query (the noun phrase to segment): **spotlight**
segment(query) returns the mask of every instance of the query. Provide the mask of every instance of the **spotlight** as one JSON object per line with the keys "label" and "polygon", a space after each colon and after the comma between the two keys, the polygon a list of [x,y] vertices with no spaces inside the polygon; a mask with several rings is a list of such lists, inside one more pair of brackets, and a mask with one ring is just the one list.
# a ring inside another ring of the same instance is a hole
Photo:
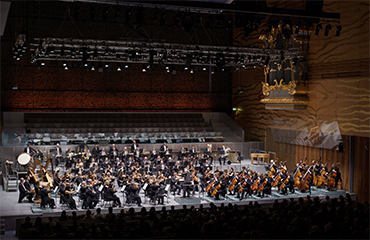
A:
{"label": "spotlight", "polygon": [[43,61],[42,60],[40,65],[42,66],[45,66],[45,62]]}
{"label": "spotlight", "polygon": [[299,21],[296,26],[295,29],[296,27],[295,32],[295,34],[298,34],[299,33],[299,29],[302,27],[302,23]]}
{"label": "spotlight", "polygon": [[95,64],[93,62],[91,65],[91,71],[95,71]]}
{"label": "spotlight", "polygon": [[258,65],[257,62],[254,66],[254,69],[256,69]]}
{"label": "spotlight", "polygon": [[125,68],[126,69],[130,68],[129,67],[126,63]]}
{"label": "spotlight", "polygon": [[191,74],[194,73],[193,69],[191,69],[190,72]]}
{"label": "spotlight", "polygon": [[320,23],[318,24],[317,24],[315,32],[315,35],[319,35],[319,31],[322,29],[322,24]]}
{"label": "spotlight", "polygon": [[12,88],[12,90],[18,90],[18,85],[13,85]]}
{"label": "spotlight", "polygon": [[83,66],[86,67],[88,67],[88,62],[84,62]]}
{"label": "spotlight", "polygon": [[242,67],[245,71],[247,68],[248,67],[244,64],[243,63]]}
{"label": "spotlight", "polygon": [[328,36],[329,32],[332,28],[331,24],[327,24],[329,25],[326,25],[325,32],[324,31],[324,36]]}
{"label": "spotlight", "polygon": [[17,56],[16,59],[18,62],[20,60],[20,56]]}
{"label": "spotlight", "polygon": [[244,93],[244,90],[243,89],[239,89],[237,93],[238,94],[240,95]]}
{"label": "spotlight", "polygon": [[203,71],[206,71],[206,67],[203,67]]}
{"label": "spotlight", "polygon": [[142,72],[146,72],[146,68],[145,64],[142,64]]}
{"label": "spotlight", "polygon": [[336,36],[339,37],[340,35],[341,29],[342,31],[342,26],[340,25],[338,25],[336,29]]}
{"label": "spotlight", "polygon": [[122,71],[120,64],[121,63],[117,63],[117,71]]}
{"label": "spotlight", "polygon": [[68,66],[67,62],[64,62],[63,64],[64,70],[68,70]]}
{"label": "spotlight", "polygon": [[106,67],[104,68],[106,68],[110,67],[109,66],[108,62],[107,64],[106,62],[104,66]]}

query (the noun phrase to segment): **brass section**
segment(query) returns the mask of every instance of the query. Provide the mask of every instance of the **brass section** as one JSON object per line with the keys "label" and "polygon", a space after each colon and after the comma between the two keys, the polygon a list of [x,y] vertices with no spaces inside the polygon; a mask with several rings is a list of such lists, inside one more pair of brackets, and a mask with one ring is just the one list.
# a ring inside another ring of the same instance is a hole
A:
{"label": "brass section", "polygon": [[288,97],[286,98],[265,98],[260,100],[262,103],[267,104],[286,104],[303,105],[307,105],[308,101],[308,98],[304,97]]}

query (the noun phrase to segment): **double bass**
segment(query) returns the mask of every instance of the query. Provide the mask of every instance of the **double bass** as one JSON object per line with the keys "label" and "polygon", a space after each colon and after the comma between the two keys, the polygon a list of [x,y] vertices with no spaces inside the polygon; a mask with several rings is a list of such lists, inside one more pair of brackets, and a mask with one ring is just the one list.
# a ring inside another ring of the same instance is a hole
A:
{"label": "double bass", "polygon": [[298,185],[298,189],[302,191],[302,192],[306,191],[309,187],[309,181],[310,181],[312,177],[309,173],[312,166],[310,166],[307,170],[303,176],[300,181],[300,184]]}

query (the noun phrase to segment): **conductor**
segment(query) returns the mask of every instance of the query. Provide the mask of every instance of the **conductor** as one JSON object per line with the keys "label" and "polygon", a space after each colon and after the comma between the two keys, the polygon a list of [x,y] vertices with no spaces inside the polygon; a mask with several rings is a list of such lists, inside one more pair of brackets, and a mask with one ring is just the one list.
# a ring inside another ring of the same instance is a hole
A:
{"label": "conductor", "polygon": [[191,180],[191,176],[190,176],[191,174],[187,168],[185,168],[183,173],[182,176],[184,178],[183,187],[182,185],[183,191],[183,197],[186,198],[184,197],[189,197],[190,195]]}

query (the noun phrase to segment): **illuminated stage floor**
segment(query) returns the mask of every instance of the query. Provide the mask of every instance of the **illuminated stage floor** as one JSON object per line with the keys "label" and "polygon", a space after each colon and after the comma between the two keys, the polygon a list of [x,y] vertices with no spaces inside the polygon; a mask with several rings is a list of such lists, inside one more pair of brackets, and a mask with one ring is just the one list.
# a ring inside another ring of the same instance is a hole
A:
{"label": "illuminated stage floor", "polygon": [[[131,205],[124,205],[123,207],[126,211],[131,207],[133,207],[137,213],[144,207],[149,208],[154,207],[158,212],[164,206],[169,210],[172,205],[177,209],[182,209],[182,202],[189,207],[192,205],[198,208],[201,203],[206,209],[212,202],[218,207],[222,202],[226,205],[230,203],[241,205],[247,205],[251,202],[257,201],[262,206],[269,206],[277,199],[279,202],[285,199],[289,200],[291,198],[297,199],[300,197],[306,197],[309,193],[301,193],[297,191],[293,194],[284,195],[277,193],[277,189],[273,189],[272,194],[262,198],[255,196],[249,197],[242,200],[237,199],[235,195],[226,195],[226,198],[217,201],[213,198],[207,196],[207,194],[196,192],[193,200],[198,200],[196,201],[187,201],[189,202],[179,201],[180,195],[175,196],[171,194],[169,197],[164,199],[164,205],[160,205],[156,205],[149,201],[149,199],[144,197],[143,190],[140,194],[143,203],[141,207],[139,207],[135,204]],[[6,192],[1,187],[0,194],[0,217],[5,219],[5,231],[15,231],[15,218],[24,218],[28,216],[35,218],[39,216],[47,217],[51,216],[53,217],[60,216],[62,210],[59,203],[59,198],[56,199],[57,205],[56,209],[41,210],[33,204],[25,202],[20,204],[17,202],[19,194],[18,191],[14,192]],[[332,198],[336,198],[341,195],[345,196],[346,192],[342,190],[331,192],[324,190],[317,189],[312,187],[311,198],[318,196],[320,199],[324,199],[328,195]],[[250,160],[245,160],[240,164],[223,165],[219,167],[222,169],[228,169],[233,166],[236,171],[239,171],[242,166],[248,166],[248,162],[250,165]],[[78,196],[74,197],[79,210],[76,211],[78,215],[84,214],[87,210],[81,209],[81,202],[78,201]],[[108,205],[101,209],[103,214],[108,212],[109,203]],[[124,199],[123,193],[119,192],[117,194],[120,198],[122,203]],[[351,193],[352,200],[356,200],[356,194]],[[114,212],[116,213],[120,212],[121,208],[114,208]],[[72,210],[66,210],[67,214],[71,215]],[[254,167],[265,167],[262,165],[254,166]],[[96,207],[102,207],[100,204]],[[253,166],[249,166],[251,169]],[[90,211],[95,212],[95,210]]]}

